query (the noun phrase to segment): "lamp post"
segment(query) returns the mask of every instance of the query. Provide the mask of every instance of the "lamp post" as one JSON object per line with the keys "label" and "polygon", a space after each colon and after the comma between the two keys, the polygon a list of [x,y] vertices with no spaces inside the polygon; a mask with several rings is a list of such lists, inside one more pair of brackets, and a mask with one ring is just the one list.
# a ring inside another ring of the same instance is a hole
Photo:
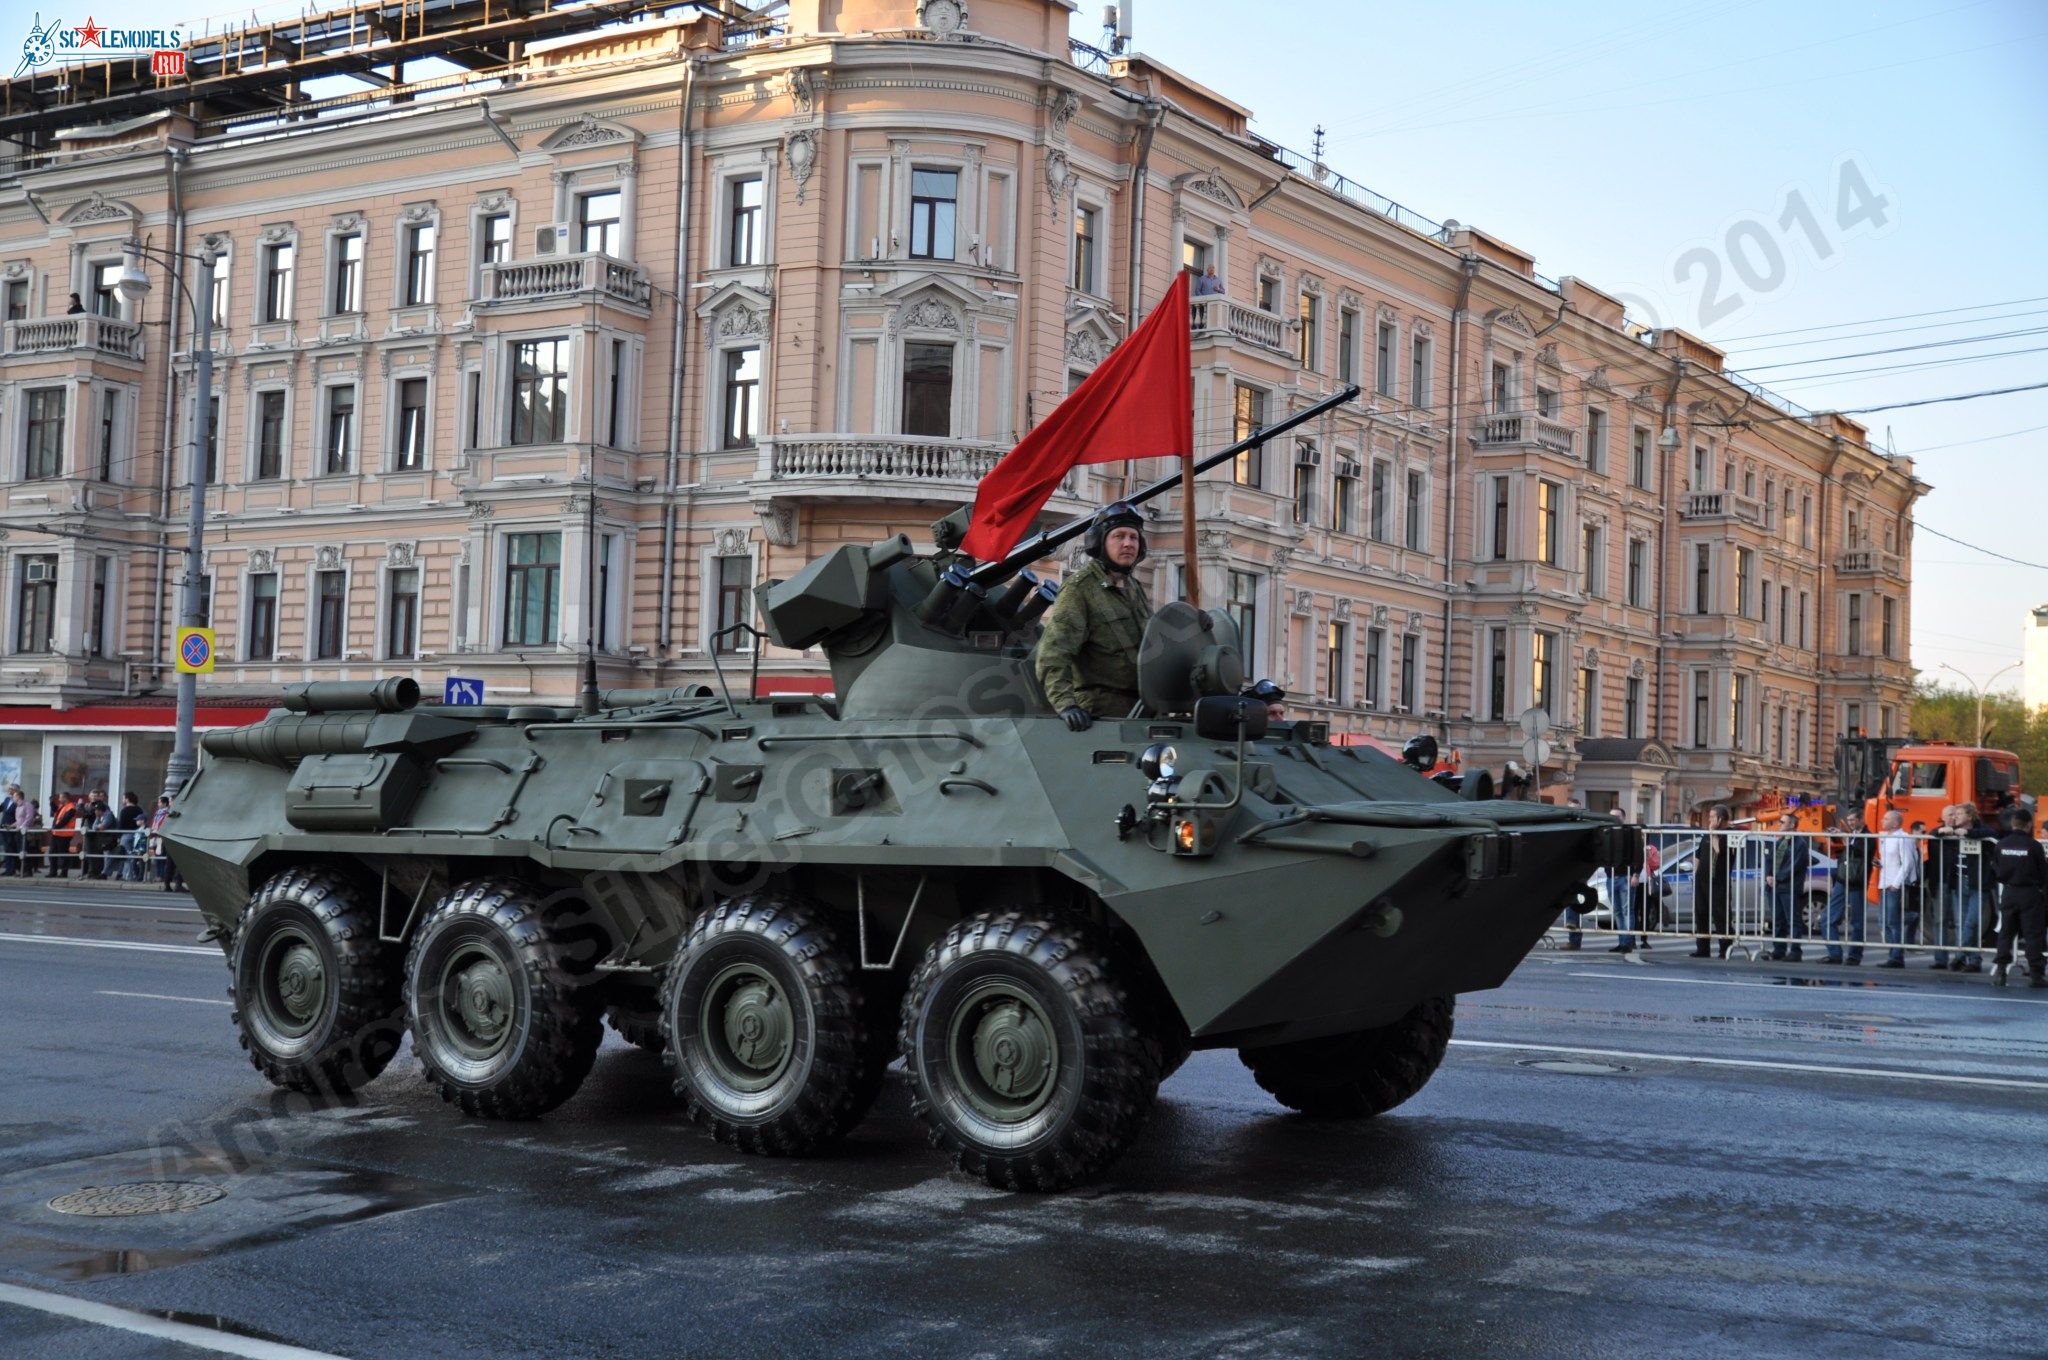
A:
{"label": "lamp post", "polygon": [[1982,747],[1985,733],[1984,714],[1984,704],[1986,693],[1994,682],[2005,674],[2021,668],[2023,663],[2014,663],[1999,670],[1981,684],[1971,679],[1969,675],[1947,662],[1940,662],[1937,667],[1949,670],[1961,677],[1976,694],[1976,721],[1974,746]]}
{"label": "lamp post", "polygon": [[[218,253],[206,245],[196,254],[156,251],[131,238],[124,247],[123,269],[115,287],[122,297],[134,303],[145,299],[153,287],[141,261],[147,258],[165,264],[177,286],[194,310],[196,342],[196,404],[188,458],[191,486],[179,622],[181,627],[203,627],[202,599],[204,512],[208,472],[205,451],[211,437],[213,272]],[[167,766],[164,794],[175,795],[196,772],[196,674],[181,671],[177,679],[174,747]],[[177,274],[176,259],[196,261],[199,287],[196,295]]]}

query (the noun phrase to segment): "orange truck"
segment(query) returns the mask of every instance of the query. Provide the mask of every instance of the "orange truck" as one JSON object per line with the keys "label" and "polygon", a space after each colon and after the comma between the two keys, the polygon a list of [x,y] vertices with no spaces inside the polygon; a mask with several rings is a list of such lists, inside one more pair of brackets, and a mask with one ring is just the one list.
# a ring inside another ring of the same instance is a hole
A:
{"label": "orange truck", "polygon": [[1890,773],[1880,789],[1865,802],[1865,827],[1874,831],[1880,828],[1886,811],[1900,811],[1905,829],[1922,822],[1929,831],[1939,826],[1943,808],[1958,803],[1974,804],[1983,820],[1994,825],[2004,809],[2019,804],[2021,786],[2018,757],[2013,752],[1941,742],[1923,742],[1901,746],[1891,754]]}

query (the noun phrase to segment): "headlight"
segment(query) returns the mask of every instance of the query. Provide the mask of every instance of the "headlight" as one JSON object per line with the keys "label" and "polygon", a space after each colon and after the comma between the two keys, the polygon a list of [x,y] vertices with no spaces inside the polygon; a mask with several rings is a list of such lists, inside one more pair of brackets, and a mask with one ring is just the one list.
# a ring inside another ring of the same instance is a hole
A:
{"label": "headlight", "polygon": [[1174,776],[1177,772],[1177,751],[1172,745],[1162,742],[1150,744],[1140,755],[1136,764],[1149,782]]}

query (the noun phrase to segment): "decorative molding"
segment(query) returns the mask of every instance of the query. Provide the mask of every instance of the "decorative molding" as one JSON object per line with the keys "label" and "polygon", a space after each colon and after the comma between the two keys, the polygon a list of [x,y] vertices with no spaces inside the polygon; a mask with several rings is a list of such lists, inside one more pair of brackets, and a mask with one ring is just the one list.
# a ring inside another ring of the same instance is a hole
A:
{"label": "decorative molding", "polygon": [[1273,257],[1262,254],[1257,261],[1256,274],[1260,279],[1271,278],[1277,280],[1283,276],[1284,268],[1282,262]]}
{"label": "decorative molding", "polygon": [[260,239],[264,244],[283,244],[295,238],[296,230],[292,223],[268,224],[262,228]]}
{"label": "decorative molding", "polygon": [[1580,380],[1583,388],[1594,390],[1613,395],[1615,391],[1608,378],[1608,366],[1603,364],[1596,367]]}
{"label": "decorative molding", "polygon": [[417,543],[413,541],[398,541],[387,544],[386,564],[395,568],[410,568],[416,565],[417,557]]}
{"label": "decorative molding", "polygon": [[628,126],[599,119],[587,112],[575,122],[559,128],[540,143],[540,150],[551,152],[623,143],[634,144],[638,142],[638,133]]}
{"label": "decorative molding", "polygon": [[1561,368],[1557,345],[1552,341],[1540,347],[1535,356],[1536,362],[1540,365],[1554,369]]}
{"label": "decorative molding", "polygon": [[1631,660],[1628,675],[1633,678],[1644,678],[1647,672],[1646,662],[1640,657],[1636,657]]}
{"label": "decorative molding", "polygon": [[967,24],[968,16],[965,0],[918,0],[918,21],[924,29],[940,40],[955,40]]}
{"label": "decorative molding", "polygon": [[438,215],[437,205],[432,201],[410,204],[401,209],[399,219],[402,224],[411,225],[430,222],[436,219]]}
{"label": "decorative molding", "polygon": [[1062,199],[1074,188],[1078,181],[1078,175],[1070,169],[1069,159],[1064,151],[1054,148],[1047,151],[1044,164],[1044,180],[1051,204],[1051,215],[1055,218],[1059,217]]}
{"label": "decorative molding", "polygon": [[1419,611],[1410,610],[1407,615],[1406,624],[1406,631],[1412,633],[1420,633],[1424,626],[1424,615]]}
{"label": "decorative molding", "polygon": [[1083,327],[1069,332],[1064,353],[1067,359],[1090,367],[1098,363],[1106,352],[1099,336],[1090,328]]}
{"label": "decorative molding", "polygon": [[767,328],[766,317],[762,312],[743,303],[738,303],[727,309],[715,324],[714,333],[718,339],[757,338],[765,335]]}
{"label": "decorative molding", "polygon": [[1333,617],[1340,621],[1348,621],[1353,617],[1354,603],[1350,597],[1340,597],[1335,600],[1333,608]]}
{"label": "decorative molding", "polygon": [[60,216],[59,221],[66,226],[84,226],[107,222],[123,221],[138,222],[142,215],[133,205],[125,201],[105,198],[99,191],[94,191],[84,199],[74,204]]}
{"label": "decorative molding", "polygon": [[1535,327],[1518,306],[1492,310],[1483,320],[1488,330],[1503,329],[1531,338],[1535,336]]}
{"label": "decorative molding", "polygon": [[1063,90],[1056,93],[1048,103],[1048,126],[1050,135],[1057,139],[1065,141],[1068,124],[1081,108],[1081,101],[1078,95],[1071,91]]}
{"label": "decorative molding", "polygon": [[28,277],[31,272],[29,262],[25,260],[14,260],[6,263],[5,267],[0,267],[0,277],[9,280],[16,280]]}
{"label": "decorative molding", "polygon": [[364,226],[364,216],[359,212],[352,211],[335,215],[330,222],[331,230],[344,233],[359,230]]}
{"label": "decorative molding", "polygon": [[1362,311],[1366,302],[1361,294],[1355,290],[1349,288],[1341,289],[1338,295],[1338,305],[1341,309],[1357,311]]}
{"label": "decorative molding", "polygon": [[259,574],[275,571],[276,561],[275,550],[267,547],[256,547],[250,549],[247,555],[246,565],[249,572]]}
{"label": "decorative molding", "polygon": [[1299,287],[1301,292],[1317,297],[1322,297],[1325,291],[1325,282],[1320,276],[1305,272],[1300,277]]}
{"label": "decorative molding", "polygon": [[476,501],[470,507],[470,518],[475,521],[484,521],[490,519],[494,514],[495,507],[490,502]]}
{"label": "decorative molding", "polygon": [[788,72],[788,87],[792,102],[800,115],[807,117],[813,112],[816,102],[816,89],[813,76],[809,68],[799,66]]}
{"label": "decorative molding", "polygon": [[499,213],[511,208],[516,201],[509,191],[498,190],[480,194],[475,201],[475,206],[484,213]]}
{"label": "decorative molding", "polygon": [[1371,620],[1373,624],[1383,626],[1389,621],[1390,613],[1389,605],[1381,604],[1376,604],[1372,607]]}
{"label": "decorative molding", "polygon": [[231,247],[232,239],[229,233],[223,232],[210,232],[203,235],[200,240],[202,249],[213,252],[217,255]]}
{"label": "decorative molding", "polygon": [[730,527],[716,530],[714,535],[713,552],[715,556],[724,557],[746,555],[749,550],[749,530],[742,527]]}
{"label": "decorative molding", "polygon": [[771,501],[757,504],[756,509],[761,521],[764,538],[770,544],[783,547],[795,547],[797,542],[797,511],[795,506],[786,502]]}
{"label": "decorative molding", "polygon": [[1303,588],[1294,590],[1290,611],[1294,616],[1310,616],[1313,612],[1313,595],[1310,590]]}
{"label": "decorative molding", "polygon": [[1220,168],[1212,166],[1208,171],[1181,177],[1177,184],[1182,190],[1203,196],[1233,211],[1244,209],[1244,200],[1221,175]]}
{"label": "decorative molding", "polygon": [[892,318],[891,334],[906,329],[944,330],[959,333],[963,328],[959,313],[937,297],[925,296],[910,304]]}
{"label": "decorative molding", "polygon": [[805,202],[808,183],[816,168],[818,157],[818,135],[814,130],[804,129],[791,132],[786,139],[785,155],[796,190],[796,201],[800,204]]}
{"label": "decorative molding", "polygon": [[335,545],[318,545],[315,551],[315,570],[341,570],[344,564],[342,547]]}

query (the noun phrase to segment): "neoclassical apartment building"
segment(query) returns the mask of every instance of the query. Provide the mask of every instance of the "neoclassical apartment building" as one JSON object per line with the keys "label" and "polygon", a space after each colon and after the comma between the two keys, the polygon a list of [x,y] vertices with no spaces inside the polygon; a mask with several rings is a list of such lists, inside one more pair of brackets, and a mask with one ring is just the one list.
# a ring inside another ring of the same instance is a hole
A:
{"label": "neoclassical apartment building", "polygon": [[[1522,760],[1524,711],[1550,714],[1544,792],[1678,818],[1706,800],[1824,789],[1836,734],[1904,730],[1913,502],[1926,488],[1849,418],[1798,411],[1724,371],[1720,351],[1680,330],[1645,331],[1593,283],[1540,276],[1531,257],[1486,230],[1426,220],[1248,132],[1246,108],[1153,61],[1070,46],[1067,0],[789,0],[770,24],[732,25],[718,13],[572,32],[514,50],[497,67],[251,113],[186,106],[96,121],[92,105],[0,176],[0,447],[5,447],[0,755],[44,792],[88,774],[145,786],[159,773],[189,483],[205,458],[207,593],[221,661],[201,687],[208,722],[298,679],[470,675],[499,703],[566,701],[587,647],[606,687],[684,684],[755,663],[743,633],[752,588],[841,543],[926,531],[1149,310],[1183,267],[1216,274],[1191,316],[1198,453],[1356,382],[1362,398],[1206,477],[1197,489],[1199,598],[1238,616],[1254,670],[1280,680],[1299,712],[1391,740],[1428,730],[1479,763]],[[1047,513],[1071,515],[1171,467],[1101,464],[1071,476]],[[200,252],[212,254],[213,411],[196,412],[194,306]],[[1171,497],[1151,541],[1154,598],[1189,589]],[[113,287],[130,237],[169,259],[140,303]],[[765,687],[821,689],[820,659],[766,650]]]}

